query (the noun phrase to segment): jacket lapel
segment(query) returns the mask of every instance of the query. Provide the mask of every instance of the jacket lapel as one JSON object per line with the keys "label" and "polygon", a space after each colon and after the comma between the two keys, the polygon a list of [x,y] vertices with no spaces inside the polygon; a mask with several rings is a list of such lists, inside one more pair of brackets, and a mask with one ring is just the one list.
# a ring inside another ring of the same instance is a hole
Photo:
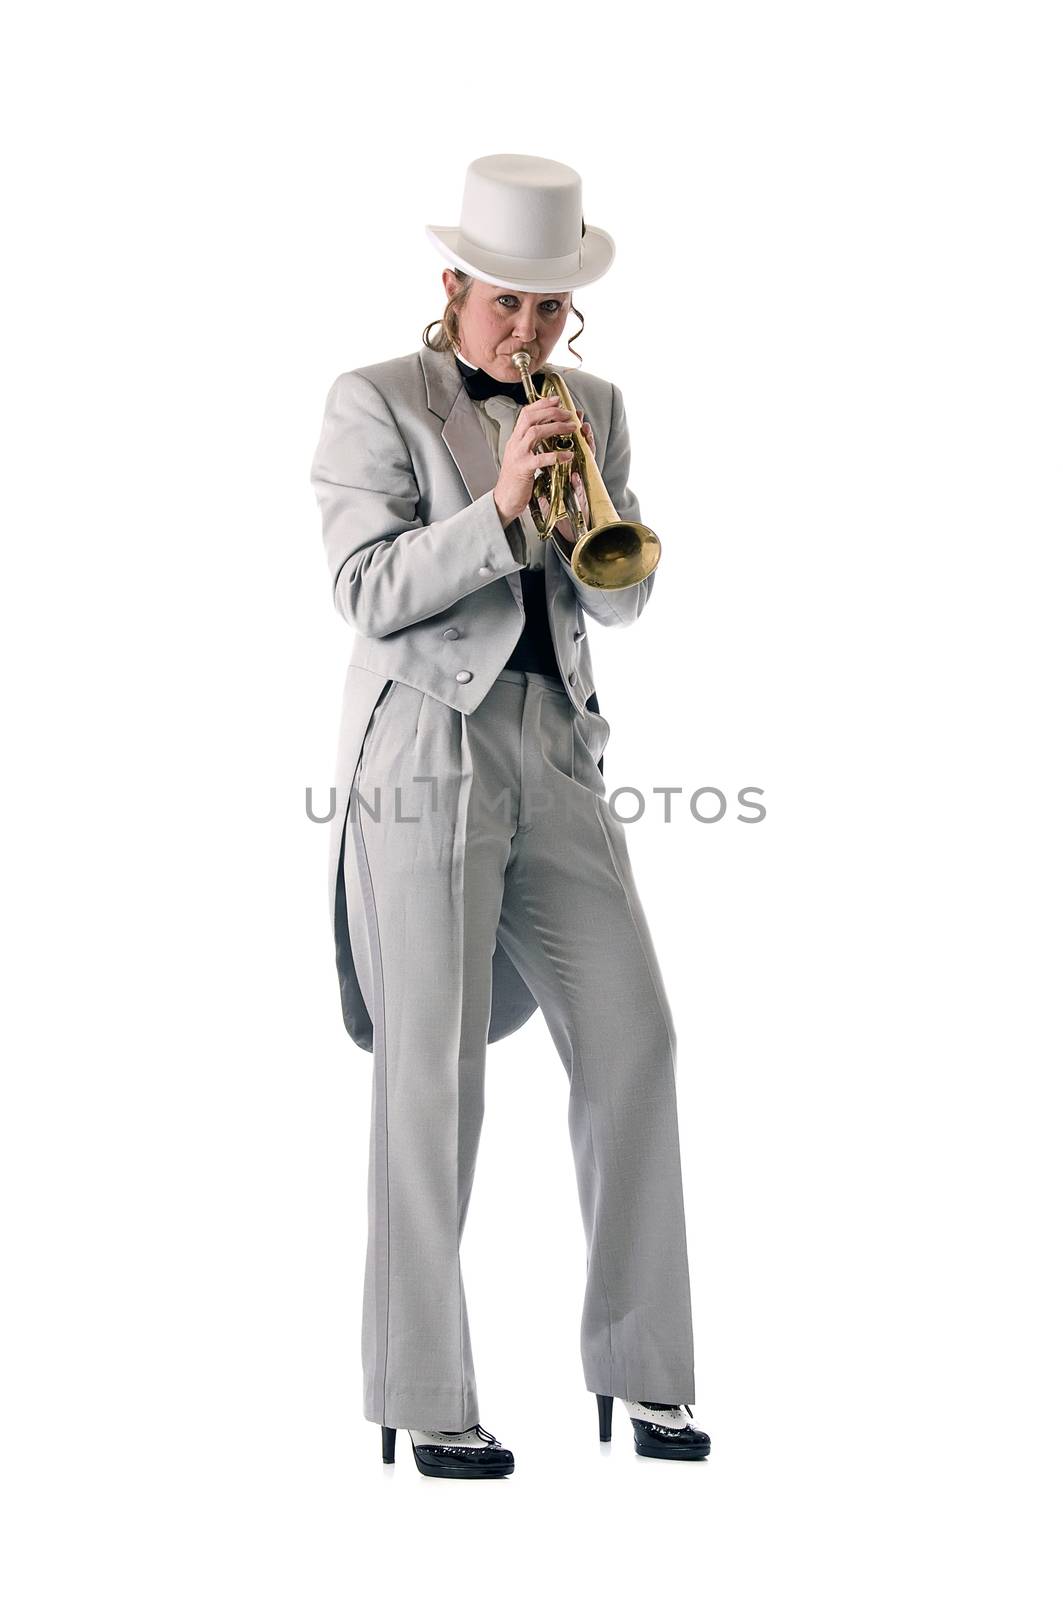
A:
{"label": "jacket lapel", "polygon": [[[452,355],[448,352],[437,352],[424,347],[418,352],[425,378],[427,408],[442,421],[442,437],[473,501],[493,489],[498,477],[498,470],[473,402],[462,383]],[[523,616],[524,603],[519,573],[508,573],[506,578]]]}

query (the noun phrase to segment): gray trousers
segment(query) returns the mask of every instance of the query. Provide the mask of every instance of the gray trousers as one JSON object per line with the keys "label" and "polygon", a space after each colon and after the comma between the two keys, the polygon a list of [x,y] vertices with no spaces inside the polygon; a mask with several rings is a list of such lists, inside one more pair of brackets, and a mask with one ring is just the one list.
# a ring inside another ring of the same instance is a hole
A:
{"label": "gray trousers", "polygon": [[389,1426],[460,1430],[480,1419],[459,1253],[482,1126],[493,951],[497,938],[539,1005],[570,1082],[569,1126],[588,1253],[580,1350],[587,1389],[624,1398],[694,1403],[692,1327],[675,1081],[675,1030],[653,945],[632,876],[624,828],[610,813],[597,760],[609,726],[593,712],[579,716],[556,679],[505,668],[475,711],[468,715],[393,679],[369,720],[355,775],[344,852],[344,872],[357,873],[367,914],[350,918],[356,973],[375,1025],[362,1342],[365,1417]]}

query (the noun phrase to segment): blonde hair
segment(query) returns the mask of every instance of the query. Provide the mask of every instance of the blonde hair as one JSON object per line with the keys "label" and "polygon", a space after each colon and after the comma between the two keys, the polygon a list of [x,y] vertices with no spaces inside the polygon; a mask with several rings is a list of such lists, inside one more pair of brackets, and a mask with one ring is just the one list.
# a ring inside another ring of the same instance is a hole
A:
{"label": "blonde hair", "polygon": [[[422,340],[427,347],[438,352],[457,351],[460,343],[460,313],[470,293],[474,279],[472,275],[457,268],[451,268],[461,285],[457,292],[448,300],[442,317],[428,324],[423,331]],[[584,331],[585,319],[573,302],[569,306],[573,314],[579,319],[580,327],[567,341],[570,352],[582,363],[582,355],[572,347]]]}

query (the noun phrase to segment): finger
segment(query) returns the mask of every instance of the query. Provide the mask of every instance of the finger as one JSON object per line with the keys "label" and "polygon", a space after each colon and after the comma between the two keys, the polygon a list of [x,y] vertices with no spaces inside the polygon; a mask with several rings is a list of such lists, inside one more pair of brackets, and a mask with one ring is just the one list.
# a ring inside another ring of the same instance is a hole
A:
{"label": "finger", "polygon": [[537,437],[544,437],[558,432],[557,424],[553,421],[547,421],[540,423],[531,423],[526,430],[526,435],[534,435]]}
{"label": "finger", "polygon": [[529,416],[529,420],[537,422],[548,419],[556,421],[567,420],[567,414],[561,408],[551,407],[539,408],[532,406],[526,406],[523,412]]}

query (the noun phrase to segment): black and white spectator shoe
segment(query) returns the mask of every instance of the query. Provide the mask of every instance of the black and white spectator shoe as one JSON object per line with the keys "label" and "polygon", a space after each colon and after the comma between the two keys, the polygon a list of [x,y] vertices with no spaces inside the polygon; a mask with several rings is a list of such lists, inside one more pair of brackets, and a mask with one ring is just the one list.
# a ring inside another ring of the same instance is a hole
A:
{"label": "black and white spectator shoe", "polygon": [[[710,1453],[710,1437],[706,1432],[694,1426],[691,1406],[622,1399],[633,1426],[636,1454],[664,1459],[700,1460]],[[612,1396],[597,1395],[600,1440],[611,1440]]]}
{"label": "black and white spectator shoe", "polygon": [[[478,1423],[467,1429],[455,1431],[409,1429],[414,1458],[420,1472],[429,1476],[464,1478],[494,1478],[506,1476],[514,1470],[515,1463],[513,1453]],[[382,1454],[384,1463],[394,1463],[396,1429],[382,1426]]]}

